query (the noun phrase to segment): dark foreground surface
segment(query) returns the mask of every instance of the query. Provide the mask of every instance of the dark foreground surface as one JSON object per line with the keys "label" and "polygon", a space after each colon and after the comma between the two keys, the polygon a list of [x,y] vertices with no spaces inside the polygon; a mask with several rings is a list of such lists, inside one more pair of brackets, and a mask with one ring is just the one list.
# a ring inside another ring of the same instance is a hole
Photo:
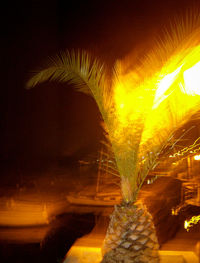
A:
{"label": "dark foreground surface", "polygon": [[[95,218],[93,214],[87,214],[83,215],[77,214],[66,214],[58,216],[49,226],[45,238],[39,242],[22,243],[10,241],[1,240],[0,245],[0,262],[5,263],[23,263],[28,262],[32,263],[41,262],[49,262],[51,263],[62,262],[63,258],[74,242],[78,238],[84,235],[89,233],[93,228],[95,223]],[[26,232],[23,230],[22,235]],[[34,226],[32,230],[34,233]],[[13,227],[13,233],[15,230]],[[27,231],[31,231],[28,228]]]}

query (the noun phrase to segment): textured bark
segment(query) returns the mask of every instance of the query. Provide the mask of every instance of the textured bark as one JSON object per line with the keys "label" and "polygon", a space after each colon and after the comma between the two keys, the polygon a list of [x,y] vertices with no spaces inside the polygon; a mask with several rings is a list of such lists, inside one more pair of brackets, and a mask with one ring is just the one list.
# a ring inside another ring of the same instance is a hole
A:
{"label": "textured bark", "polygon": [[160,262],[158,252],[159,246],[156,235],[155,229],[153,224],[152,217],[147,211],[146,207],[141,204],[143,203],[136,203],[134,204],[123,204],[115,206],[115,208],[111,216],[110,223],[107,231],[102,250],[103,256],[102,263],[130,263],[134,262],[147,263],[156,263]]}

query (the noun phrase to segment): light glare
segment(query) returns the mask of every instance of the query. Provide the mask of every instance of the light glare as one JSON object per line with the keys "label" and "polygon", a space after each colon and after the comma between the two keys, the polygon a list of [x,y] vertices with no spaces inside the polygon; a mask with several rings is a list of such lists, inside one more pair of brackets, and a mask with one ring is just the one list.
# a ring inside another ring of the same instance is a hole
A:
{"label": "light glare", "polygon": [[188,69],[183,73],[184,77],[185,87],[187,93],[193,95],[200,95],[200,62],[198,62],[192,67]]}
{"label": "light glare", "polygon": [[[168,74],[161,79],[157,85],[157,88],[155,96],[153,108],[155,108],[166,98],[170,95],[172,91],[171,92],[168,91],[169,89],[169,88],[172,84],[176,78],[180,71],[182,66],[181,66],[173,72],[169,74]],[[168,92],[167,94],[167,90]]]}
{"label": "light glare", "polygon": [[194,158],[194,160],[200,160],[200,155],[195,155]]}

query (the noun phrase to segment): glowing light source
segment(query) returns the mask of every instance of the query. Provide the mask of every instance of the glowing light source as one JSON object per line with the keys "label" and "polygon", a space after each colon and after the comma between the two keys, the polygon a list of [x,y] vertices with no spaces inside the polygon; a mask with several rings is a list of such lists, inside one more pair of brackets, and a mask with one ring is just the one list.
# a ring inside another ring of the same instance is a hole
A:
{"label": "glowing light source", "polygon": [[193,225],[198,223],[200,220],[200,215],[196,216],[194,216],[189,220],[185,220],[184,223],[184,227],[188,232],[189,230],[189,228],[193,226]]}
{"label": "glowing light source", "polygon": [[[176,78],[180,71],[182,66],[181,66],[173,72],[164,76],[159,82],[157,86],[157,88],[155,96],[153,108],[155,108],[166,98],[170,95],[172,91],[169,92],[169,88],[172,84]],[[168,90],[168,94],[167,92]]]}
{"label": "glowing light source", "polygon": [[184,227],[188,232],[189,230],[189,223],[186,219],[184,222]]}
{"label": "glowing light source", "polygon": [[184,77],[185,87],[189,94],[190,93],[192,95],[200,95],[200,62],[198,62],[192,67],[188,69],[183,73]]}
{"label": "glowing light source", "polygon": [[121,103],[120,106],[121,109],[123,109],[125,105],[123,104],[125,103]]}
{"label": "glowing light source", "polygon": [[195,155],[194,158],[194,160],[200,160],[200,155]]}
{"label": "glowing light source", "polygon": [[175,210],[177,209],[172,208],[171,213],[173,215],[178,215],[177,211]]}

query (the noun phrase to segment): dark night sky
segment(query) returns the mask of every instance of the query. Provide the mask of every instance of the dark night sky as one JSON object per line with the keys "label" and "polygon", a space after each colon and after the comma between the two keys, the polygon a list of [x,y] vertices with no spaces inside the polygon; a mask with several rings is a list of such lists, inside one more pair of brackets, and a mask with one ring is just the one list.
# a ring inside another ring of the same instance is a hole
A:
{"label": "dark night sky", "polygon": [[60,50],[74,48],[81,48],[89,50],[106,59],[108,63],[112,63],[114,59],[122,57],[135,46],[137,42],[145,43],[145,39],[149,38],[153,32],[162,27],[169,15],[181,10],[191,1],[152,1],[132,0],[89,1],[78,3],[77,1],[35,0],[30,1],[21,1],[7,2],[5,7],[1,11],[1,38],[1,70],[2,74],[1,81],[1,149],[0,154],[1,160],[27,158],[63,158],[71,156],[81,156],[96,150],[98,141],[103,136],[99,124],[100,117],[94,101],[85,95],[74,92],[71,86],[48,83],[29,91],[24,89],[24,85],[29,76],[31,70],[41,66],[47,57],[55,54]]}

